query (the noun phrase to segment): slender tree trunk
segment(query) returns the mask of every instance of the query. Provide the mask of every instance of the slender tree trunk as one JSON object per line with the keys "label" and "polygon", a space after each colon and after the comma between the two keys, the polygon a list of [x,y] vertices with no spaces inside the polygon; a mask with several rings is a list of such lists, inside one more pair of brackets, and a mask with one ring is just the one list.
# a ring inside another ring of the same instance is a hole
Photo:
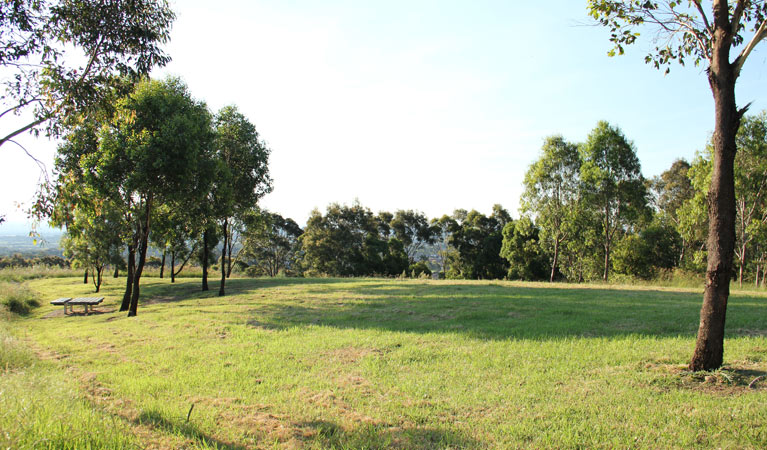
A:
{"label": "slender tree trunk", "polygon": [[230,236],[228,237],[227,266],[226,278],[230,278],[232,269],[232,257],[234,246],[234,230],[230,226]]}
{"label": "slender tree trunk", "polygon": [[83,281],[84,284],[88,284],[88,269],[85,269]]}
{"label": "slender tree trunk", "polygon": [[140,295],[140,280],[146,260],[147,249],[148,245],[148,239],[150,228],[150,217],[152,200],[152,196],[150,194],[146,201],[144,222],[141,226],[141,237],[139,257],[134,276],[130,305],[128,316],[131,317],[137,315],[138,300]]}
{"label": "slender tree trunk", "polygon": [[133,239],[134,243],[128,246],[127,276],[126,287],[122,302],[120,309],[120,312],[129,311],[130,301],[132,293],[133,279],[135,271],[135,256],[137,239]]}
{"label": "slender tree trunk", "polygon": [[713,171],[708,197],[709,223],[707,244],[708,256],[705,291],[700,316],[700,323],[694,353],[688,368],[694,371],[718,369],[722,364],[723,360],[725,322],[735,244],[735,227],[736,211],[734,181],[734,163],[736,152],[736,134],[740,124],[740,119],[745,110],[737,111],[735,96],[735,86],[736,76],[733,65],[729,62],[730,37],[731,29],[728,22],[726,2],[716,1],[714,8],[718,13],[713,44],[712,61],[709,70],[709,80],[715,102],[715,130],[713,136]]}
{"label": "slender tree trunk", "polygon": [[117,278],[119,277],[119,266],[115,265],[114,276],[112,277]]}
{"label": "slender tree trunk", "polygon": [[680,267],[681,267],[682,264],[685,256],[687,244],[685,240],[683,238],[682,240],[682,247],[677,266]]}
{"label": "slender tree trunk", "polygon": [[203,233],[203,241],[202,274],[202,291],[209,291],[207,276],[208,266],[208,233],[207,228]]}
{"label": "slender tree trunk", "polygon": [[226,269],[226,264],[227,258],[226,258],[228,247],[228,239],[229,239],[227,227],[228,225],[228,221],[226,218],[223,223],[223,230],[224,242],[222,247],[221,264],[221,281],[219,291],[219,296],[225,296]]}
{"label": "slender tree trunk", "polygon": [[176,253],[175,251],[171,251],[171,283],[175,283],[175,257]]}
{"label": "slender tree trunk", "polygon": [[166,249],[164,249],[163,252],[161,262],[160,279],[164,278],[164,272],[166,260]]}
{"label": "slender tree trunk", "polygon": [[609,201],[606,201],[604,212],[605,214],[605,219],[604,228],[605,238],[604,247],[605,251],[604,268],[603,280],[607,283],[609,275],[610,253],[611,236],[610,235],[610,216]]}
{"label": "slender tree trunk", "polygon": [[553,282],[554,280],[555,275],[558,262],[559,252],[560,240],[557,238],[555,238],[555,242],[554,255],[551,272],[550,278],[550,282]]}
{"label": "slender tree trunk", "polygon": [[102,267],[94,269],[93,280],[94,278],[95,291],[96,293],[100,292],[100,287],[102,282],[102,278],[103,266]]}

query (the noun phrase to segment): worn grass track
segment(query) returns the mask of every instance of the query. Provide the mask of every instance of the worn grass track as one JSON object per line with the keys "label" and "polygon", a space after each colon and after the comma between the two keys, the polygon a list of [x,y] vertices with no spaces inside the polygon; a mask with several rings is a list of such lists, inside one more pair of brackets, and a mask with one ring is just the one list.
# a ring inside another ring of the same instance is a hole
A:
{"label": "worn grass track", "polygon": [[[682,370],[692,351],[702,295],[694,291],[485,282],[306,279],[234,279],[227,282],[230,295],[217,298],[214,284],[209,293],[199,292],[199,281],[184,279],[172,286],[167,280],[147,279],[138,317],[129,319],[119,312],[65,317],[47,305],[30,318],[14,322],[12,331],[50,358],[59,371],[78,381],[79,395],[96,410],[120,424],[138,445],[159,448],[529,448],[766,448],[767,440],[767,382],[749,383],[767,372],[767,298],[757,293],[733,293],[728,312],[727,367],[706,377]],[[29,284],[46,298],[91,294],[76,278],[30,280]],[[116,308],[123,280],[107,280],[104,311]]]}

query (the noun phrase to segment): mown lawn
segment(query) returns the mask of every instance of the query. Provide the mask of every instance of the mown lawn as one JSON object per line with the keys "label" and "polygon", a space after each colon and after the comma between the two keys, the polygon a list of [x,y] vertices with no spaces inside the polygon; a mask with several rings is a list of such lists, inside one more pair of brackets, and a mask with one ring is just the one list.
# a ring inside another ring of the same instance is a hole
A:
{"label": "mown lawn", "polygon": [[[227,282],[229,296],[218,298],[216,282],[208,293],[199,292],[198,280],[184,279],[172,286],[167,280],[147,279],[138,318],[115,312],[83,316],[62,316],[59,309],[45,304],[30,317],[12,322],[12,334],[33,348],[41,360],[4,371],[0,381],[0,446],[22,447],[35,441],[19,423],[36,416],[35,405],[22,411],[19,402],[46,386],[13,386],[13,380],[28,380],[43,372],[68,381],[70,401],[101,418],[95,426],[106,437],[92,447],[209,448],[406,448],[767,448],[767,380],[752,380],[767,373],[767,297],[756,293],[735,293],[729,301],[725,369],[705,376],[683,371],[693,347],[701,299],[700,292],[493,282],[403,281],[372,279],[234,279]],[[76,278],[30,280],[43,299],[92,295],[91,288]],[[125,280],[106,280],[104,312],[115,310]],[[38,440],[48,431],[42,426],[33,430]]]}

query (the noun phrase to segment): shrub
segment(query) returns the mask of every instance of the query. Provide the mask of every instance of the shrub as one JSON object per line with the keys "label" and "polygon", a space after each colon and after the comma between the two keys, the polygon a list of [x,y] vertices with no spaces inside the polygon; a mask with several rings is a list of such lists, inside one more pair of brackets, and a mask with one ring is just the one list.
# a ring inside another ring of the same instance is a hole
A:
{"label": "shrub", "polygon": [[409,270],[412,278],[421,278],[424,274],[427,278],[430,277],[432,272],[426,263],[422,261],[420,261],[410,265]]}
{"label": "shrub", "polygon": [[3,283],[0,287],[0,303],[10,312],[22,315],[28,314],[32,309],[41,306],[36,292],[23,285],[15,283]]}

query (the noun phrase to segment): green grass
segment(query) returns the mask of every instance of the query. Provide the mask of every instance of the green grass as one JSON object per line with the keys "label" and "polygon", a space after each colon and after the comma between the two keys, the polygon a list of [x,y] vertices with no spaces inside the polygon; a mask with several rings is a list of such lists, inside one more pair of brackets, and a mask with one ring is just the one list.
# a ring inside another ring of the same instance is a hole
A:
{"label": "green grass", "polygon": [[[748,383],[767,372],[767,297],[757,292],[733,292],[729,306],[725,369],[705,375],[687,373],[683,368],[692,352],[702,294],[694,290],[643,287],[585,286],[483,282],[359,279],[235,279],[228,281],[229,295],[219,299],[215,281],[208,293],[199,292],[199,280],[170,281],[146,278],[138,318],[115,313],[62,317],[58,309],[47,304],[11,325],[37,352],[56,356],[44,364],[49,374],[76,380],[64,396],[104,417],[101,422],[121,424],[121,436],[161,448],[311,448],[359,449],[390,448],[766,448],[767,440],[767,382]],[[30,280],[31,287],[47,297],[91,295],[92,289],[76,278]],[[104,310],[116,309],[125,279],[106,278]],[[37,362],[23,371],[38,374]],[[0,429],[10,426],[6,415],[0,421]]]}
{"label": "green grass", "polygon": [[5,310],[0,310],[0,449],[116,449],[139,448],[139,442],[126,423],[113,416],[99,411],[83,396],[78,383],[62,370],[60,365],[40,359],[25,342],[12,334],[14,317]]}
{"label": "green grass", "polygon": [[83,271],[65,268],[44,266],[34,266],[25,268],[11,267],[7,267],[0,269],[0,282],[19,282],[32,279],[47,278],[53,278],[70,277],[79,275],[82,276]]}

